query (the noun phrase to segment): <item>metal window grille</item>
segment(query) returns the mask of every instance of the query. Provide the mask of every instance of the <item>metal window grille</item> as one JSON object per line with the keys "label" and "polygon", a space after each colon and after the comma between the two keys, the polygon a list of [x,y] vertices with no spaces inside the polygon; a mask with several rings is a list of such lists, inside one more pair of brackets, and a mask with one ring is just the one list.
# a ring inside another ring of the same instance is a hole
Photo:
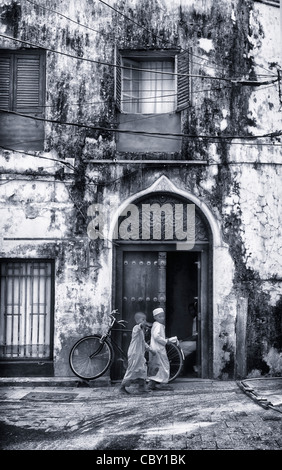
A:
{"label": "metal window grille", "polygon": [[10,261],[6,262],[1,262],[1,275],[0,304],[1,308],[0,323],[0,358],[4,359],[51,358],[51,331],[52,309],[52,262],[48,261],[33,261],[29,262],[15,261]]}

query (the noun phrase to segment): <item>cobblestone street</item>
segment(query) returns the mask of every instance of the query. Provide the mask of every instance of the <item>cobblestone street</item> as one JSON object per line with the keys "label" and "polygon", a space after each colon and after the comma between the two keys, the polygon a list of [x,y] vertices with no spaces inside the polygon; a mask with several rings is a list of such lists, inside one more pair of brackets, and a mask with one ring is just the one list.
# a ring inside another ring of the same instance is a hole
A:
{"label": "cobblestone street", "polygon": [[[131,396],[119,395],[118,386],[90,388],[63,386],[19,386],[7,387],[2,385],[0,390],[1,408],[1,450],[172,450],[282,450],[282,420],[281,407],[266,408],[242,391],[235,381],[221,382],[209,380],[192,380],[173,383],[174,391],[151,392],[145,395],[138,395],[133,388]],[[277,396],[277,387],[281,387],[282,380],[274,382]],[[271,383],[268,382],[268,394]]]}

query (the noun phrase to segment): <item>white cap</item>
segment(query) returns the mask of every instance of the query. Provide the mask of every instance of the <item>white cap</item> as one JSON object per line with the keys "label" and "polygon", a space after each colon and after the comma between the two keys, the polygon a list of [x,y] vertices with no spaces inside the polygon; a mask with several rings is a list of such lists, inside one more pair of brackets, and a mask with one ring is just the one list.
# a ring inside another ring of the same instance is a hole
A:
{"label": "white cap", "polygon": [[153,310],[153,316],[155,316],[161,313],[165,313],[164,312],[163,308],[157,308]]}

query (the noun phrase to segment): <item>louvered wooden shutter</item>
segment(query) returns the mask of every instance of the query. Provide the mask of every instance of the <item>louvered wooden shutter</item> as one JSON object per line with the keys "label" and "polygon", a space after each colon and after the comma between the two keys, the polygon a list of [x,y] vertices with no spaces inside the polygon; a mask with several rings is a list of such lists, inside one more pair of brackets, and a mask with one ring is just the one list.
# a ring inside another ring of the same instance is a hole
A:
{"label": "louvered wooden shutter", "polygon": [[176,56],[177,64],[177,71],[178,75],[177,78],[177,110],[179,111],[188,107],[191,105],[191,78],[189,75],[191,72],[190,59],[190,55],[189,51],[184,51]]}
{"label": "louvered wooden shutter", "polygon": [[11,56],[9,55],[2,55],[4,56],[0,56],[0,109],[11,109],[11,92],[10,88],[11,82]]}
{"label": "louvered wooden shutter", "polygon": [[121,56],[117,48],[115,48],[115,75],[114,73],[115,81],[115,102],[117,107],[120,112],[121,110],[121,90],[122,82],[121,73],[121,69],[122,61]]}
{"label": "louvered wooden shutter", "polygon": [[[44,117],[45,91],[45,52],[35,50],[22,52],[18,51],[0,51],[0,108],[15,111],[21,114]],[[17,115],[4,113],[0,113],[0,145],[7,148],[17,150],[42,150],[44,146],[44,122]]]}
{"label": "louvered wooden shutter", "polygon": [[15,76],[16,74],[15,93],[14,110],[26,114],[31,114],[42,115],[43,111],[42,104],[41,81],[41,56],[37,54],[38,55],[21,55],[15,57]]}

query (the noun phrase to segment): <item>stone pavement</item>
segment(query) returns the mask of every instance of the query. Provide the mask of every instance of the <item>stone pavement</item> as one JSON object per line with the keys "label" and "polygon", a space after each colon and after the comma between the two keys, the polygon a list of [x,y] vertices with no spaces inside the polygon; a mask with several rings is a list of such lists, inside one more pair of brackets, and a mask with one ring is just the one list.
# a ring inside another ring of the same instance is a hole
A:
{"label": "stone pavement", "polygon": [[57,450],[152,451],[231,450],[282,450],[282,378],[245,380],[241,382],[194,379],[180,379],[173,382],[174,391],[155,391],[140,396],[133,387],[131,395],[125,396],[119,393],[118,385],[109,386],[102,382],[92,383],[90,387],[77,386],[77,381],[70,378],[62,379],[51,378],[31,379],[26,378],[8,379],[0,379],[0,450]]}

